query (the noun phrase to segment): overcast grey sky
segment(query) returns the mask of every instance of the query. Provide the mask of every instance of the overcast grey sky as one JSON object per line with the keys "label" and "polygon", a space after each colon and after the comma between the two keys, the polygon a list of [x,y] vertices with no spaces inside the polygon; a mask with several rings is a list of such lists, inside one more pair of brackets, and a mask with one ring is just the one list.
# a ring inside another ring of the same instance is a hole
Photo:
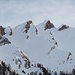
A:
{"label": "overcast grey sky", "polygon": [[26,21],[31,19],[34,23],[36,25],[44,21],[45,20],[49,20],[47,19],[51,20],[52,23],[57,27],[63,24],[66,24],[72,27],[75,27],[75,0],[0,0],[0,25],[6,26],[10,26],[9,25],[13,27]]}

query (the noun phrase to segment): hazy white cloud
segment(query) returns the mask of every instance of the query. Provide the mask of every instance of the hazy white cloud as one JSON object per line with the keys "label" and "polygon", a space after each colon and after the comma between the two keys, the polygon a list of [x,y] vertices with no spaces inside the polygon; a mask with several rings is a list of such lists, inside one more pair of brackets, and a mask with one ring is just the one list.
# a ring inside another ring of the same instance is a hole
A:
{"label": "hazy white cloud", "polygon": [[0,25],[7,26],[9,25],[13,27],[17,25],[30,19],[33,20],[33,21],[36,25],[41,22],[47,19],[52,20],[50,21],[54,23],[56,27],[60,26],[62,24],[66,24],[72,27],[73,26],[74,28],[75,24],[75,21],[74,23],[75,19],[75,0],[0,0]]}

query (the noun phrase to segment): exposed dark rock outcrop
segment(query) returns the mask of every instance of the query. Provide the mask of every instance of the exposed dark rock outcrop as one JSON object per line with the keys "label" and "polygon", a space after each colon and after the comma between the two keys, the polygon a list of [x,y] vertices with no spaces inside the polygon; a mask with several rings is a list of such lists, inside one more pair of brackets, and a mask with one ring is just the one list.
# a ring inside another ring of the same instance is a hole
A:
{"label": "exposed dark rock outcrop", "polygon": [[54,25],[48,20],[46,24],[45,25],[45,29],[44,30],[50,29],[54,27]]}
{"label": "exposed dark rock outcrop", "polygon": [[0,27],[0,35],[4,35],[5,34],[4,29],[6,29],[1,26]]}
{"label": "exposed dark rock outcrop", "polygon": [[25,27],[26,28],[25,32],[27,33],[30,27],[30,24],[33,22],[30,20],[25,23],[27,23]]}
{"label": "exposed dark rock outcrop", "polygon": [[[2,36],[9,33],[9,35],[12,35],[12,28],[9,26],[7,28],[4,28],[4,27],[0,26],[0,35],[2,35]],[[6,30],[10,32],[7,33]],[[8,30],[7,29],[8,29]]]}
{"label": "exposed dark rock outcrop", "polygon": [[7,44],[10,44],[11,43],[7,38],[0,36],[0,46]]}
{"label": "exposed dark rock outcrop", "polygon": [[28,57],[24,55],[25,54],[21,51],[20,51],[22,59],[25,61],[25,68],[27,69],[31,67],[30,65],[31,63]]}
{"label": "exposed dark rock outcrop", "polygon": [[61,31],[65,29],[69,28],[69,26],[65,25],[63,25],[57,30]]}
{"label": "exposed dark rock outcrop", "polygon": [[30,37],[27,35],[26,38],[27,39]]}
{"label": "exposed dark rock outcrop", "polygon": [[70,51],[67,58],[67,62],[72,54]]}
{"label": "exposed dark rock outcrop", "polygon": [[36,34],[38,34],[38,29],[36,27]]}

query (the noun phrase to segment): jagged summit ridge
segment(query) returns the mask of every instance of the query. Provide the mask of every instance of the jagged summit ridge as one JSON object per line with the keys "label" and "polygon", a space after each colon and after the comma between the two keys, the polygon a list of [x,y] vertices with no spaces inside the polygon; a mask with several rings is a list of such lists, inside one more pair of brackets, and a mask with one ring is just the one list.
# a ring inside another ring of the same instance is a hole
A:
{"label": "jagged summit ridge", "polygon": [[[26,22],[19,25],[13,28],[17,29],[16,30],[17,32],[17,30],[27,33],[31,31],[28,31],[32,29],[33,31],[33,26],[35,30],[34,30],[37,35],[39,31],[40,32],[41,30],[41,32],[54,28],[56,28],[54,24],[49,20],[45,20],[45,21],[36,26],[33,22],[32,20],[30,20],[26,21]],[[2,35],[9,34],[7,35],[12,35],[13,34],[12,30],[13,29],[9,26],[5,28],[2,26],[0,26],[0,34]],[[63,25],[61,26],[58,28],[57,27],[58,31],[61,31],[70,27],[66,25]]]}

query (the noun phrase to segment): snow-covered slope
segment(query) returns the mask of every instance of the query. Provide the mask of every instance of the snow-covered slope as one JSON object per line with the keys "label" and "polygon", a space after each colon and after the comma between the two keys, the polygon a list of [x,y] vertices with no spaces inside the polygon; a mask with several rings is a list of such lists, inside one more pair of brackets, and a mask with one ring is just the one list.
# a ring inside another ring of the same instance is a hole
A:
{"label": "snow-covered slope", "polygon": [[[35,26],[31,20],[30,20],[11,29],[10,27],[5,28],[5,35],[1,36],[2,37],[1,40],[1,42],[4,37],[7,38],[10,43],[0,43],[1,47],[0,45],[0,57],[1,55],[0,60],[1,60],[11,65],[12,69],[16,70],[20,75],[25,74],[27,75],[29,72],[29,74],[33,72],[33,73],[37,72],[37,74],[42,73],[43,75],[44,71],[43,73],[43,68],[48,68],[48,71],[52,73],[54,73],[56,71],[59,75],[60,71],[63,71],[67,73],[68,71],[68,73],[72,72],[73,69],[75,69],[75,55],[74,57],[75,49],[74,51],[75,47],[75,39],[74,41],[75,37],[74,32],[75,32],[75,28],[71,28],[67,26],[64,27],[63,24],[61,27],[57,28],[48,20],[49,21],[44,21],[44,22],[36,26]],[[38,68],[38,65],[36,68],[36,64],[41,64],[40,66],[44,65],[43,66],[42,69]],[[12,33],[10,36],[10,32]],[[47,75],[49,74],[44,74]]]}

